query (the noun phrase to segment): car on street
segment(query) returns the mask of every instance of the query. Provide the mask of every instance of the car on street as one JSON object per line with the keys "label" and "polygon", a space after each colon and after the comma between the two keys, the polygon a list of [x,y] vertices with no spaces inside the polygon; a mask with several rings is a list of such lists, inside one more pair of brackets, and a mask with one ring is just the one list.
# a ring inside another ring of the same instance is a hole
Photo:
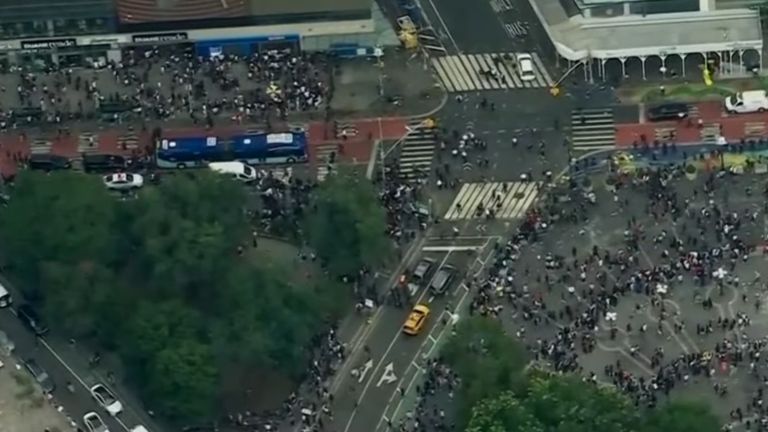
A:
{"label": "car on street", "polygon": [[24,367],[30,374],[34,379],[40,386],[43,392],[47,394],[53,392],[55,389],[55,385],[52,379],[48,374],[35,360],[30,358],[23,362]]}
{"label": "car on street", "polygon": [[687,104],[681,103],[666,103],[650,107],[647,111],[646,119],[653,122],[660,121],[679,120],[688,117],[689,113],[689,108]]}
{"label": "car on street", "polygon": [[42,336],[48,333],[49,329],[47,325],[38,314],[34,308],[29,304],[21,304],[16,310],[16,314],[23,324],[31,330],[38,336]]}
{"label": "car on street", "polygon": [[103,177],[103,180],[106,187],[111,190],[126,190],[141,188],[145,182],[142,175],[130,173],[115,173]]}
{"label": "car on street", "polygon": [[85,153],[82,158],[83,169],[87,172],[110,172],[119,171],[124,169],[128,166],[128,161],[123,155],[103,154],[89,154]]}
{"label": "car on street", "polygon": [[110,415],[115,416],[122,412],[123,408],[122,404],[107,387],[102,384],[96,384],[90,388],[91,395]]}
{"label": "car on street", "polygon": [[430,313],[429,307],[423,304],[418,304],[413,308],[403,326],[403,333],[410,335],[417,335],[420,333],[424,326]]}
{"label": "car on street", "polygon": [[0,282],[0,308],[2,308],[7,307],[11,305],[13,301],[12,297],[8,290],[3,286],[2,282]]}
{"label": "car on street", "polygon": [[517,62],[520,73],[520,78],[524,81],[532,81],[536,79],[534,68],[533,60],[532,55],[525,53],[517,55]]}
{"label": "car on street", "polygon": [[436,295],[441,295],[445,293],[449,288],[456,274],[456,268],[450,265],[445,265],[439,269],[433,278],[430,284],[429,288],[432,293]]}
{"label": "car on street", "polygon": [[72,163],[71,159],[63,156],[51,154],[31,154],[29,158],[27,165],[29,169],[49,171],[70,169],[72,167]]}
{"label": "car on street", "polygon": [[424,258],[419,261],[414,269],[412,276],[415,281],[422,282],[427,280],[429,275],[433,268],[436,260],[429,258]]}
{"label": "car on street", "polygon": [[85,426],[89,432],[109,432],[109,429],[97,413],[93,412],[89,412],[84,415],[83,420]]}

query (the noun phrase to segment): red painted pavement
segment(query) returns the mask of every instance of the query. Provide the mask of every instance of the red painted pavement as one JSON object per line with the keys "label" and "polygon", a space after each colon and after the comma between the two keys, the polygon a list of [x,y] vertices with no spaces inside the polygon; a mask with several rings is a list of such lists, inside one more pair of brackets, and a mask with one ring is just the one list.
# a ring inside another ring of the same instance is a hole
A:
{"label": "red painted pavement", "polygon": [[[349,121],[343,122],[348,125],[354,125],[359,132],[356,136],[345,139],[336,138],[333,123],[313,122],[308,125],[308,150],[310,161],[313,165],[317,155],[332,149],[337,151],[337,158],[341,161],[360,163],[366,163],[370,160],[375,141],[384,139],[393,140],[401,138],[405,135],[408,118],[381,118]],[[16,160],[26,157],[30,152],[30,139],[22,134],[0,134],[0,171],[5,175],[13,175],[16,171]],[[247,126],[226,126],[209,129],[204,127],[168,128],[163,130],[164,136],[175,138],[212,135],[227,137],[248,132]],[[108,130],[95,133],[96,152],[114,154],[131,154],[132,150],[123,148],[124,132],[117,130]],[[51,153],[69,157],[77,157],[79,153],[79,145],[78,131],[73,131],[51,139]],[[137,132],[139,149],[151,147],[151,132]]]}
{"label": "red painted pavement", "polygon": [[744,138],[768,137],[768,113],[738,114],[723,113],[722,103],[716,101],[695,104],[699,111],[687,119],[680,121],[627,124],[617,124],[615,134],[616,146],[620,148],[630,147],[635,143],[640,143],[642,134],[650,144],[655,140],[664,141],[673,130],[675,136],[674,141],[679,144],[698,144],[714,129],[719,129],[719,133],[729,141],[738,141]]}

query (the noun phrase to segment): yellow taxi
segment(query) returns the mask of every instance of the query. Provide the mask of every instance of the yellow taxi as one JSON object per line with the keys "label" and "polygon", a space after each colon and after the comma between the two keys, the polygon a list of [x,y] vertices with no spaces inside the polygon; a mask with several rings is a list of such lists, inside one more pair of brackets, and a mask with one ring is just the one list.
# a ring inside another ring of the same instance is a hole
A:
{"label": "yellow taxi", "polygon": [[409,315],[403,326],[403,333],[410,335],[416,335],[420,333],[430,313],[430,310],[428,306],[422,304],[418,304],[413,309]]}

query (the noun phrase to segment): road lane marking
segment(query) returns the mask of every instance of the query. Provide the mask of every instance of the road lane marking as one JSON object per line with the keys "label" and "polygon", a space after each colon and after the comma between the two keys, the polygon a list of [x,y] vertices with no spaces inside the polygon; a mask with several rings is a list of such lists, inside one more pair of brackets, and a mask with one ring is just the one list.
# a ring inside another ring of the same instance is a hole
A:
{"label": "road lane marking", "polygon": [[[430,333],[429,337],[435,341],[430,348],[425,354],[423,358],[428,359],[439,346],[439,342],[445,335],[447,330],[454,327],[456,323],[453,319],[453,317],[458,315],[459,310],[460,310],[469,294],[469,292],[465,292],[453,312],[444,311],[440,317],[440,322],[442,322],[445,315],[449,315],[450,320],[440,329],[436,338]],[[417,378],[425,372],[424,369],[420,368],[414,361],[412,364],[416,365],[417,371],[415,372],[390,418],[396,420],[405,400],[405,396],[409,394],[415,383]],[[390,406],[395,395],[394,392],[384,410],[385,414]],[[378,422],[377,429],[381,425],[381,421]],[[416,356],[420,353],[422,346]]]}
{"label": "road lane marking", "polygon": [[[343,432],[348,432],[356,416],[357,409],[364,399],[373,381],[373,376],[376,376],[390,352],[401,336],[401,331],[398,330],[380,359],[375,366],[372,376],[366,382],[359,397],[357,399],[355,407],[350,415],[347,423]],[[441,262],[436,271],[429,282],[430,284],[440,270],[446,263],[452,252],[448,252]],[[428,292],[428,290],[424,290],[416,300],[416,304],[420,303]]]}
{"label": "road lane marking", "polygon": [[[383,313],[384,309],[383,305],[379,305],[376,310],[368,322],[364,322],[355,333],[360,335],[356,342],[352,344],[352,347],[347,358],[340,368],[335,372],[335,376],[331,384],[330,393],[335,393],[343,383],[352,367],[354,361],[358,356],[360,349],[375,328]],[[421,239],[415,242],[406,252],[404,257],[387,282],[387,287],[393,286],[399,274],[401,274],[404,267],[407,267],[416,252],[421,250],[421,248],[426,241],[426,237],[422,237]],[[298,430],[298,427],[293,430]]]}
{"label": "road lane marking", "polygon": [[427,339],[434,344],[435,343],[437,343],[437,340],[430,334],[429,334]]}
{"label": "road lane marking", "polygon": [[447,252],[458,251],[456,252],[463,251],[475,251],[480,250],[483,246],[426,246],[422,248],[422,251],[427,252]]}

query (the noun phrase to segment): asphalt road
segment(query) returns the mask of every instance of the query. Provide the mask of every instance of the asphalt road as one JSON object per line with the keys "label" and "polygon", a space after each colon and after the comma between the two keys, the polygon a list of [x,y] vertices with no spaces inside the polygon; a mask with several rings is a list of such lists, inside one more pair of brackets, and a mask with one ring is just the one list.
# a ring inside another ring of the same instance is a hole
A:
{"label": "asphalt road", "polygon": [[[52,394],[54,403],[61,406],[70,417],[81,426],[83,415],[91,411],[97,412],[111,432],[128,431],[140,424],[148,425],[146,414],[142,414],[133,403],[129,403],[120,393],[95,371],[87,368],[87,361],[76,361],[80,356],[73,352],[78,347],[72,348],[67,342],[57,339],[53,325],[50,333],[44,338],[38,338],[24,326],[16,315],[14,306],[0,310],[0,327],[16,345],[14,356],[23,360],[33,358],[46,371],[56,384],[56,388]],[[91,386],[101,383],[110,388],[123,405],[123,412],[114,418],[98,405],[88,392]],[[66,388],[69,381],[75,386],[75,393],[71,392]],[[19,296],[15,296],[16,306],[20,303]],[[9,287],[7,281],[3,279],[4,286]],[[151,430],[157,431],[156,425]]]}
{"label": "asphalt road", "polygon": [[[371,320],[371,330],[365,339],[365,347],[360,354],[352,359],[349,369],[342,370],[334,384],[335,398],[334,429],[346,432],[385,431],[389,420],[394,421],[411,409],[409,402],[423,370],[424,361],[437,352],[440,345],[450,333],[451,327],[460,319],[469,300],[469,290],[463,282],[464,277],[457,277],[445,295],[435,297],[422,287],[412,304],[427,304],[432,312],[419,336],[409,336],[402,333],[402,326],[410,311],[410,305],[399,308],[384,305]],[[433,258],[437,264],[431,274],[430,279],[442,266],[451,265],[457,268],[461,275],[472,274],[481,269],[492,250],[493,239],[482,237],[471,237],[443,240],[438,238],[428,239],[422,245],[418,253],[414,253],[409,263],[409,269],[422,257]],[[354,368],[358,373],[351,373]]]}

